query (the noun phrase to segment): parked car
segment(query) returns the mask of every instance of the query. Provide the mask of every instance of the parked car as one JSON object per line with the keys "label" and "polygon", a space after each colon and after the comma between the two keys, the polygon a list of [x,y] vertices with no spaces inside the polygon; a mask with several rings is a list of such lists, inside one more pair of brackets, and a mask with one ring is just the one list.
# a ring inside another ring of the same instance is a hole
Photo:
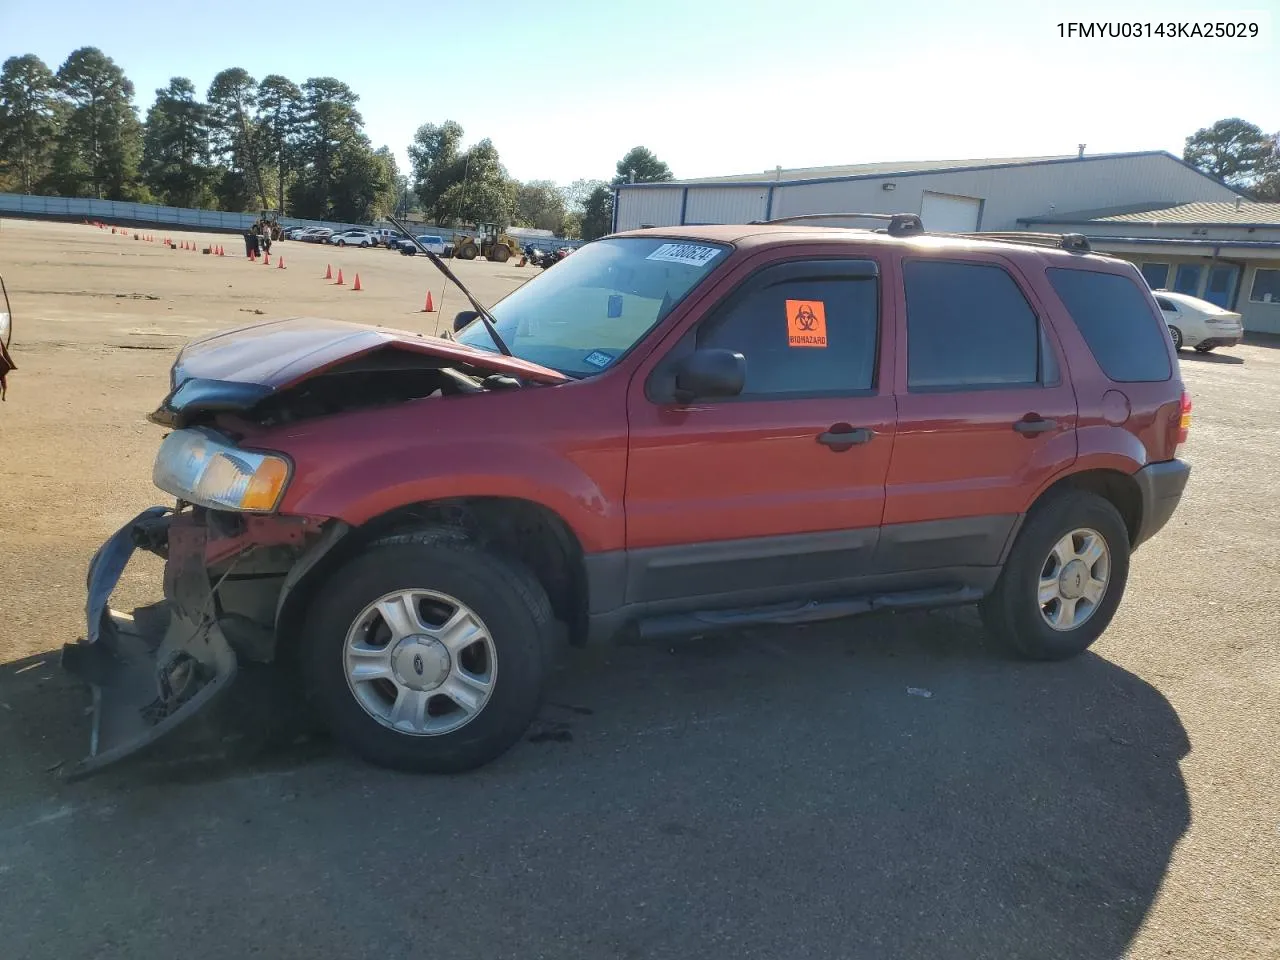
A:
{"label": "parked car", "polygon": [[1196,297],[1160,289],[1154,294],[1170,332],[1176,351],[1187,345],[1202,353],[1207,353],[1218,347],[1235,347],[1243,337],[1242,315]]}
{"label": "parked car", "polygon": [[[1084,238],[1008,240],[924,234],[918,216],[900,215],[882,233],[790,224],[636,230],[589,243],[486,310],[473,295],[445,338],[324,319],[273,321],[196,339],[177,355],[167,395],[150,418],[165,429],[152,479],[173,501],[144,510],[101,546],[89,566],[86,640],[64,647],[63,666],[96,687],[93,753],[77,776],[126,755],[176,727],[233,682],[240,660],[277,660],[297,670],[335,737],[372,763],[419,771],[460,771],[489,762],[516,742],[534,719],[561,643],[585,644],[628,632],[659,636],[977,602],[990,635],[1015,655],[1047,661],[1080,655],[1106,630],[1126,589],[1131,553],[1159,532],[1176,510],[1191,468],[1180,458],[1192,407],[1156,303],[1135,265],[1091,252]],[[124,618],[106,603],[136,546],[164,557],[167,602]]]}
{"label": "parked car", "polygon": [[325,243],[333,233],[332,229],[321,227],[313,227],[308,229],[301,235],[300,239],[305,242],[320,243]]}
{"label": "parked car", "polygon": [[375,237],[378,244],[386,247],[393,248],[402,236],[398,230],[387,228],[380,228],[370,231]]}
{"label": "parked car", "polygon": [[303,227],[294,227],[286,230],[285,235],[286,239],[293,241],[296,241],[302,239],[304,234],[311,228]]}
{"label": "parked car", "polygon": [[328,239],[329,243],[339,246],[351,245],[365,248],[377,245],[377,238],[368,230],[352,229],[332,234]]}
{"label": "parked car", "polygon": [[[444,238],[439,235],[424,235],[417,236],[417,241],[423,245],[429,251],[443,257],[446,251],[446,244]],[[411,241],[402,237],[397,243],[397,247],[402,254],[408,256],[415,256],[419,250],[418,246]]]}

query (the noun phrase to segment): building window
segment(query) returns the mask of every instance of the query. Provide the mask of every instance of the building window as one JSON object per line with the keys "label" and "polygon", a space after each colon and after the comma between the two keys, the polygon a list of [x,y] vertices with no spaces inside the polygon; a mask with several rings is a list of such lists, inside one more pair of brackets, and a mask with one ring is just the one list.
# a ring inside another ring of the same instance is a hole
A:
{"label": "building window", "polygon": [[1201,277],[1204,269],[1202,265],[1194,264],[1182,264],[1177,267],[1174,290],[1180,293],[1192,296],[1197,296],[1200,287]]}
{"label": "building window", "polygon": [[1142,263],[1140,268],[1143,276],[1152,290],[1163,289],[1167,287],[1170,265],[1166,263]]}
{"label": "building window", "polygon": [[903,268],[907,307],[907,338],[908,388],[914,390],[971,389],[1035,384],[1039,381],[1040,333],[1037,317],[1012,277],[1000,267],[970,263],[915,260],[906,262]]}
{"label": "building window", "polygon": [[1256,269],[1249,298],[1251,302],[1272,303],[1280,303],[1280,269]]}

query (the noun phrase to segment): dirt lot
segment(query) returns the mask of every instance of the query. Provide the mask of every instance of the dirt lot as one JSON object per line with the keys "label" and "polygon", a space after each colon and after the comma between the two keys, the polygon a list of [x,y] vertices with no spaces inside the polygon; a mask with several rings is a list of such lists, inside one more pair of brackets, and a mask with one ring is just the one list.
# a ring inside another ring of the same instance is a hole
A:
{"label": "dirt lot", "polygon": [[[228,705],[187,738],[146,762],[68,787],[52,771],[87,748],[86,694],[59,675],[53,650],[82,633],[84,566],[96,544],[156,496],[149,473],[160,431],[142,418],[163,395],[173,350],[192,334],[273,316],[321,314],[429,331],[464,304],[453,291],[437,315],[419,312],[429,286],[439,306],[443,283],[422,257],[281,243],[287,269],[247,264],[239,238],[169,234],[177,240],[226,243],[227,259],[182,252],[77,225],[0,223],[0,263],[17,315],[16,372],[0,416],[0,953],[7,957],[273,956],[630,957],[1280,957],[1280,483],[1280,348],[1259,344],[1181,363],[1195,402],[1188,494],[1169,528],[1135,556],[1126,603],[1093,654],[1059,666],[1008,663],[985,646],[972,610],[876,617],[800,629],[760,630],[719,639],[574,653],[531,739],[471,777],[420,779],[369,769],[335,750],[288,709],[261,705],[271,674],[247,674]],[[513,267],[470,262],[458,272],[488,302],[531,275]],[[157,567],[141,563],[123,585],[126,602],[154,594]],[[346,287],[323,282],[326,261],[344,270]]]}

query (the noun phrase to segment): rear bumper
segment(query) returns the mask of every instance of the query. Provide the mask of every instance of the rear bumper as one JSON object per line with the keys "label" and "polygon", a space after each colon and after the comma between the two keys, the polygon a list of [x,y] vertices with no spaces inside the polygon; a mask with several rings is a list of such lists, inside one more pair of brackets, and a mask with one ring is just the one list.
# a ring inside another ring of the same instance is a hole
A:
{"label": "rear bumper", "polygon": [[[85,639],[62,648],[62,667],[91,686],[93,702],[89,755],[64,774],[67,779],[79,779],[145,748],[186,721],[227,688],[237,673],[237,658],[218,624],[205,561],[206,528],[187,515],[173,516],[166,507],[153,507],[136,516],[100,547],[89,564]],[[125,614],[109,609],[109,599],[132,554],[139,546],[167,557],[163,602]]]}
{"label": "rear bumper", "polygon": [[1177,508],[1191,472],[1190,464],[1178,459],[1149,464],[1134,475],[1140,491],[1142,503],[1141,521],[1131,546],[1135,548],[1159,532],[1167,523]]}
{"label": "rear bumper", "polygon": [[1242,341],[1242,335],[1227,335],[1221,336],[1208,337],[1199,341],[1195,346],[1201,348],[1208,349],[1220,347],[1235,347]]}

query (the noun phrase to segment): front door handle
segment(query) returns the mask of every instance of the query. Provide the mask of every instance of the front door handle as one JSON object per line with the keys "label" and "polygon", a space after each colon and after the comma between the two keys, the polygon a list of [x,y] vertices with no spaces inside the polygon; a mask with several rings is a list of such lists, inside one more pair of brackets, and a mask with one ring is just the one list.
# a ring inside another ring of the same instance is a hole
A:
{"label": "front door handle", "polygon": [[1044,419],[1032,414],[1013,424],[1013,429],[1023,435],[1030,436],[1051,431],[1057,428],[1057,422],[1052,419]]}
{"label": "front door handle", "polygon": [[841,423],[833,425],[828,431],[821,434],[816,438],[818,442],[833,448],[846,448],[867,443],[874,437],[874,431],[867,428],[855,428],[850,425]]}

